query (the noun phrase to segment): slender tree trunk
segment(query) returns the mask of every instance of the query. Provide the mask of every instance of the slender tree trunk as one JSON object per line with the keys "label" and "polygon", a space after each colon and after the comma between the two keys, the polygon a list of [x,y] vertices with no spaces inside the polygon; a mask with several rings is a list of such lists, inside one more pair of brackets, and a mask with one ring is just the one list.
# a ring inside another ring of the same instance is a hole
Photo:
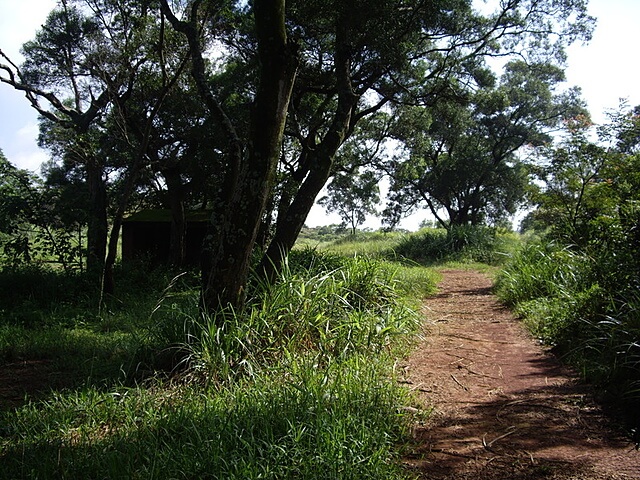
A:
{"label": "slender tree trunk", "polygon": [[103,174],[103,169],[99,161],[95,159],[89,159],[86,163],[86,177],[89,196],[89,205],[87,229],[87,272],[98,281],[103,270],[107,246],[108,225],[107,220],[107,200],[106,187]]}
{"label": "slender tree trunk", "polygon": [[184,204],[184,186],[182,182],[178,168],[168,168],[161,171],[167,185],[168,201],[171,214],[170,245],[170,253],[169,260],[171,266],[178,267],[183,266],[185,257],[185,244],[186,224]]}
{"label": "slender tree trunk", "polygon": [[333,156],[329,151],[322,155],[318,154],[313,163],[313,167],[299,188],[283,216],[281,213],[274,236],[260,264],[259,271],[264,272],[266,279],[273,280],[280,271],[285,259],[293,247],[297,239],[309,213],[314,204],[317,197],[331,175],[333,163]]}
{"label": "slender tree trunk", "polygon": [[334,58],[336,69],[336,80],[338,87],[338,103],[331,126],[320,143],[313,151],[304,153],[309,156],[306,160],[310,166],[309,172],[297,191],[282,220],[278,222],[277,228],[269,247],[260,264],[259,271],[264,273],[266,279],[273,280],[280,270],[286,257],[292,249],[295,242],[318,195],[333,173],[334,159],[338,150],[350,134],[353,128],[353,114],[359,98],[352,90],[350,76],[351,58],[347,28],[343,22],[339,22],[336,31],[336,40],[337,46]]}
{"label": "slender tree trunk", "polygon": [[117,256],[117,250],[123,218],[131,196],[133,192],[141,170],[144,163],[143,159],[146,148],[145,144],[138,154],[125,179],[125,183],[123,191],[119,199],[117,208],[113,218],[111,230],[109,236],[107,253],[104,265],[103,278],[102,293],[112,295],[115,291],[114,267]]}

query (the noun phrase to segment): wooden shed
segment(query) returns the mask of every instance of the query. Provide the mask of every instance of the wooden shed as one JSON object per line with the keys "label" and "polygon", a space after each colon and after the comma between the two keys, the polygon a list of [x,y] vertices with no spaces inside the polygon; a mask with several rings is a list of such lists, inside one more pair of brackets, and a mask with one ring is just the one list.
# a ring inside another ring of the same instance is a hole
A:
{"label": "wooden shed", "polygon": [[[167,209],[150,209],[141,211],[123,219],[122,230],[122,258],[125,262],[140,258],[147,258],[162,264],[168,263],[170,256],[171,222],[171,212]],[[211,212],[204,210],[186,211],[185,252],[185,265],[199,265],[202,243],[206,233]]]}

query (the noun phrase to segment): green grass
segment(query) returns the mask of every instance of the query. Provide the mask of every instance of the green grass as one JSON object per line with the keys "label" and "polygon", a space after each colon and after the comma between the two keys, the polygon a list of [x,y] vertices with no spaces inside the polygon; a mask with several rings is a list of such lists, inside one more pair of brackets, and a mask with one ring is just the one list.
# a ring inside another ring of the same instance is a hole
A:
{"label": "green grass", "polygon": [[346,256],[351,256],[355,254],[369,256],[382,256],[388,251],[396,246],[401,239],[405,238],[406,234],[395,232],[360,232],[355,235],[344,235],[328,243],[321,244],[321,247],[334,253]]}
{"label": "green grass", "polygon": [[0,406],[0,476],[13,479],[58,478],[194,478],[399,479],[411,476],[397,462],[412,420],[403,408],[414,401],[394,378],[394,361],[408,351],[420,327],[420,300],[435,292],[439,268],[473,268],[495,273],[506,257],[511,260],[497,277],[498,291],[504,302],[515,307],[535,334],[560,348],[588,377],[608,384],[611,394],[630,399],[640,396],[639,296],[632,288],[610,292],[611,277],[604,265],[579,252],[547,243],[530,243],[513,255],[516,236],[505,231],[469,229],[450,234],[428,229],[414,234],[371,233],[335,238],[326,243],[296,247],[278,280],[271,285],[252,279],[245,309],[205,318],[198,311],[197,276],[138,266],[118,268],[118,292],[98,307],[97,296],[79,276],[34,267],[0,272],[0,366],[6,369],[43,361],[46,389],[30,391],[24,401]]}
{"label": "green grass", "polygon": [[579,252],[547,243],[529,243],[513,254],[517,237],[507,232],[463,230],[452,235],[428,229],[414,234],[367,233],[294,249],[278,280],[271,285],[252,279],[245,309],[205,318],[198,311],[197,275],[174,275],[162,269],[120,267],[117,293],[98,308],[97,296],[80,277],[36,267],[0,273],[0,286],[16,285],[11,292],[0,289],[0,363],[4,368],[41,361],[51,381],[47,390],[29,391],[25,401],[8,403],[0,408],[0,462],[3,478],[149,478],[398,479],[411,477],[397,462],[413,419],[406,412],[415,400],[394,379],[394,361],[408,352],[419,330],[421,299],[434,293],[439,268],[474,268],[495,274],[506,257],[509,261],[497,275],[498,292],[504,302],[514,307],[532,331],[566,355],[587,377],[608,385],[610,394],[631,400],[640,396],[639,296],[627,289],[612,294],[598,278],[605,267]]}
{"label": "green grass", "polygon": [[423,229],[413,234],[403,236],[386,254],[390,259],[406,259],[427,266],[441,265],[444,263],[465,264],[501,265],[507,260],[519,244],[520,240],[517,234],[496,228],[468,226],[469,227],[455,227],[449,230],[428,228]]}
{"label": "green grass", "polygon": [[388,380],[388,367],[354,355],[348,361],[335,363],[319,369],[312,358],[283,365],[284,371],[266,372],[253,378],[250,384],[241,383],[219,390],[159,385],[154,388],[121,389],[103,392],[92,389],[57,395],[44,404],[31,404],[4,415],[0,442],[1,460],[6,478],[227,478],[231,479],[284,478],[404,478],[404,473],[395,462],[394,445],[406,434],[404,421],[396,407],[407,398],[405,392]]}
{"label": "green grass", "polygon": [[223,324],[218,318],[203,318],[197,312],[197,282],[187,275],[176,278],[163,270],[120,269],[119,292],[98,310],[94,294],[67,277],[68,288],[56,288],[56,272],[40,271],[50,287],[39,289],[30,286],[39,279],[37,271],[26,272],[22,281],[27,294],[5,308],[0,321],[0,361],[5,368],[42,360],[46,366],[43,375],[64,375],[63,382],[50,382],[49,389],[28,392],[27,400],[0,408],[0,462],[4,478],[407,478],[397,460],[410,420],[402,407],[413,402],[405,389],[399,387],[392,372],[395,359],[406,352],[419,325],[418,300],[434,290],[436,274],[422,267],[393,264],[365,254],[346,256],[328,251],[302,249],[294,253],[278,281],[271,285],[253,282],[245,310],[225,313]]}
{"label": "green grass", "polygon": [[640,297],[637,288],[624,282],[610,282],[611,272],[622,267],[605,256],[592,256],[574,248],[561,246],[555,243],[542,241],[525,245],[498,276],[497,293],[504,302],[513,307],[533,334],[549,345],[581,374],[584,380],[598,386],[601,397],[623,409],[627,422],[632,425],[640,425],[640,350]]}

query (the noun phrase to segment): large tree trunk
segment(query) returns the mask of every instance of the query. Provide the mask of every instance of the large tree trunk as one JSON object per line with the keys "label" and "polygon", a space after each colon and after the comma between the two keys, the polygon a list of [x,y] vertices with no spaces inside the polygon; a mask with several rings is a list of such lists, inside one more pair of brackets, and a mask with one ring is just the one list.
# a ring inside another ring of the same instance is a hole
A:
{"label": "large tree trunk", "polygon": [[208,312],[220,312],[229,307],[238,308],[243,304],[252,253],[268,197],[272,192],[289,102],[297,68],[297,56],[295,46],[288,43],[285,28],[285,0],[255,0],[254,7],[260,64],[260,81],[252,112],[248,156],[242,160],[233,184],[230,201],[225,207],[225,212],[219,211],[212,217],[212,231],[207,237],[203,257],[203,278],[202,305]]}
{"label": "large tree trunk", "polygon": [[260,271],[269,280],[273,280],[282,268],[283,262],[293,247],[297,238],[318,195],[333,173],[335,155],[340,147],[352,132],[354,124],[354,111],[359,99],[352,89],[350,73],[351,63],[347,26],[340,21],[336,31],[336,52],[334,57],[336,81],[338,88],[338,104],[330,128],[315,149],[302,153],[308,156],[305,160],[309,166],[309,172],[297,191],[284,216],[279,219],[274,236],[266,253],[261,262]]}

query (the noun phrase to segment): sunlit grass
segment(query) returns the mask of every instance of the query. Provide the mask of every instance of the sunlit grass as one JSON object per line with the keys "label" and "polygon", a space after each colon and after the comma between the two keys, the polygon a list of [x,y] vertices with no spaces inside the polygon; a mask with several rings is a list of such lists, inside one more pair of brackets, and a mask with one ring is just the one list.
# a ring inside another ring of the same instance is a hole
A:
{"label": "sunlit grass", "polygon": [[[6,478],[406,478],[397,461],[397,450],[408,430],[402,407],[412,401],[392,376],[394,359],[405,352],[419,326],[418,300],[433,291],[436,276],[422,267],[392,264],[363,254],[344,256],[331,251],[299,251],[274,284],[253,283],[245,310],[225,313],[223,318],[200,316],[197,291],[179,278],[163,276],[166,289],[130,288],[97,310],[70,302],[61,308],[43,298],[39,309],[18,304],[2,321],[0,329],[0,358],[5,362],[46,359],[51,370],[67,372],[74,378],[61,390],[31,392],[24,405],[0,413],[0,461]],[[41,313],[37,318],[27,319],[31,310]]]}
{"label": "sunlit grass", "polygon": [[0,442],[0,460],[6,478],[235,478],[240,479],[275,478],[335,479],[344,478],[406,478],[395,459],[395,443],[402,441],[408,424],[398,408],[410,402],[406,392],[393,381],[390,362],[369,356],[353,355],[338,361],[311,355],[290,358],[242,381],[220,386],[154,384],[147,387],[99,389],[93,387],[55,394],[43,402],[35,402],[3,414]]}
{"label": "sunlit grass", "polygon": [[361,232],[355,235],[345,235],[337,240],[318,244],[316,248],[322,250],[327,250],[333,253],[345,256],[353,256],[357,255],[372,256],[378,256],[386,252],[398,244],[398,243],[406,234],[395,232],[380,232]]}

